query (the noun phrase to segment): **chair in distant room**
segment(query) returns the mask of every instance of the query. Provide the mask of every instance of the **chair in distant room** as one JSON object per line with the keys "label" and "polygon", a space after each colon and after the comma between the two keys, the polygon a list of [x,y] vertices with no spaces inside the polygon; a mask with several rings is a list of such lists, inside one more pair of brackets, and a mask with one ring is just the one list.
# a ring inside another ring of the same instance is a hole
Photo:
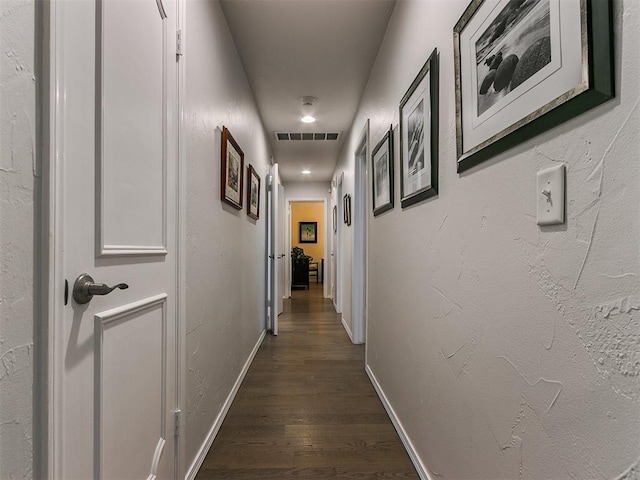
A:
{"label": "chair in distant room", "polygon": [[309,265],[309,277],[315,277],[317,284],[319,281],[319,263],[317,262],[310,262]]}

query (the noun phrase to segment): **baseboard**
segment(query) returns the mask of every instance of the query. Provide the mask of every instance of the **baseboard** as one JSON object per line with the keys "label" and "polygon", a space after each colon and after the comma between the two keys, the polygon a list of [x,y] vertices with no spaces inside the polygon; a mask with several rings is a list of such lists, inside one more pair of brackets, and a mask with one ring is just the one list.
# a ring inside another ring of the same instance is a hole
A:
{"label": "baseboard", "polygon": [[354,339],[353,334],[351,330],[345,320],[343,316],[342,319],[342,323],[352,343],[354,343]]}
{"label": "baseboard", "polygon": [[261,334],[257,342],[249,356],[224,404],[222,409],[215,420],[203,444],[186,474],[184,479],[193,480],[198,472],[216,436],[219,431],[226,416],[246,374],[256,354],[266,335],[266,329]]}
{"label": "baseboard", "polygon": [[365,370],[371,381],[401,440],[421,480],[433,480],[431,476],[429,475],[426,467],[422,462],[416,451],[414,446],[390,403],[372,371],[369,365],[366,365]]}

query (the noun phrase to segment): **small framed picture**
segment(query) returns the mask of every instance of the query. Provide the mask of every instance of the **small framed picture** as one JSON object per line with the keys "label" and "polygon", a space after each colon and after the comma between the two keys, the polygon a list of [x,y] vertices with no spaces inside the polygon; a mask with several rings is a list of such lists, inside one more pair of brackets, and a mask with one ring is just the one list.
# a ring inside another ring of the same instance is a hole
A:
{"label": "small framed picture", "polygon": [[464,171],[614,97],[612,0],[473,0],[454,27],[454,48],[455,62],[457,171]]}
{"label": "small framed picture", "polygon": [[400,103],[400,126],[401,206],[404,208],[436,195],[438,191],[438,121],[439,117],[438,110],[439,106],[438,95],[438,54],[435,48],[410,86]]}
{"label": "small framed picture", "polygon": [[345,194],[343,198],[343,209],[344,223],[348,225],[349,227],[351,224],[351,195],[349,194]]}
{"label": "small framed picture", "polygon": [[299,222],[299,243],[317,243],[317,222]]}
{"label": "small framed picture", "polygon": [[235,140],[227,128],[223,126],[222,135],[221,170],[222,175],[221,188],[221,199],[239,210],[243,208],[243,190],[244,154]]}
{"label": "small framed picture", "polygon": [[373,211],[374,217],[393,208],[394,192],[394,178],[393,173],[394,169],[393,152],[393,129],[392,126],[379,143],[377,144],[372,153],[372,173]]}
{"label": "small framed picture", "polygon": [[260,189],[261,179],[251,164],[248,167],[248,178],[247,201],[247,214],[249,217],[257,220],[259,218],[260,196]]}

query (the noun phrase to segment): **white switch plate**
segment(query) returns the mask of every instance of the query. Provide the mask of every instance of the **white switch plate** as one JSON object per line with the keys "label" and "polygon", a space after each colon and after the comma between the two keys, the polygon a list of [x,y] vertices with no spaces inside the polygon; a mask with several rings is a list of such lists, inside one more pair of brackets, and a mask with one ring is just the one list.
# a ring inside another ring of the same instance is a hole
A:
{"label": "white switch plate", "polygon": [[564,223],[565,199],[565,165],[561,164],[544,170],[537,173],[537,225],[551,225]]}

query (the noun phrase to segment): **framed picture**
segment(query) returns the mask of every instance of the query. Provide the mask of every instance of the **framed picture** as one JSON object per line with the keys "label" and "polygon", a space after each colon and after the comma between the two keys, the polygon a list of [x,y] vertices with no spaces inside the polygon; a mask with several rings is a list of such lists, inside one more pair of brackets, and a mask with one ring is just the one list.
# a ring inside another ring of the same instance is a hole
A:
{"label": "framed picture", "polygon": [[333,232],[336,233],[337,233],[337,228],[338,224],[337,219],[337,205],[334,205],[333,208]]}
{"label": "framed picture", "polygon": [[611,0],[473,0],[454,28],[457,140],[457,171],[463,171],[612,98],[614,94]]}
{"label": "framed picture", "polygon": [[317,222],[299,222],[299,243],[317,243]]}
{"label": "framed picture", "polygon": [[372,154],[372,173],[373,211],[374,217],[393,208],[394,192],[394,179],[393,172],[394,168],[393,153],[393,128],[391,127],[380,142],[375,147]]}
{"label": "framed picture", "polygon": [[436,195],[438,191],[438,109],[439,105],[438,96],[438,56],[437,49],[434,50],[410,86],[400,103],[401,206],[404,208]]}
{"label": "framed picture", "polygon": [[222,134],[221,171],[221,199],[238,209],[242,209],[243,199],[243,190],[244,154],[226,127],[223,127]]}
{"label": "framed picture", "polygon": [[261,179],[251,164],[248,167],[248,178],[247,201],[247,215],[252,218],[257,220],[259,217],[260,195],[260,189]]}
{"label": "framed picture", "polygon": [[351,195],[347,194],[345,194],[343,198],[343,209],[344,223],[348,225],[349,227],[351,224]]}

